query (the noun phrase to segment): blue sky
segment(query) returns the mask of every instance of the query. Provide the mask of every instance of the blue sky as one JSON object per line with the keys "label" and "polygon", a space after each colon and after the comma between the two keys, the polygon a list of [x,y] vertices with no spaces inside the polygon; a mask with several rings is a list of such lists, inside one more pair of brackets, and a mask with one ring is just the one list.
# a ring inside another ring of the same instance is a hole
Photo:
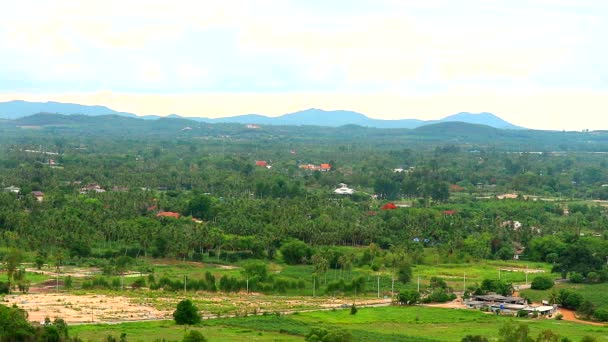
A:
{"label": "blue sky", "polygon": [[106,105],[118,110],[146,114],[171,114],[214,117],[250,113],[277,115],[310,107],[355,110],[377,118],[408,118],[435,119],[461,111],[492,112],[516,124],[533,128],[562,129],[608,129],[608,5],[607,1],[533,0],[431,0],[419,1],[397,0],[303,0],[147,1],[129,0],[45,1],[24,0],[4,3],[0,19],[0,100],[59,101]]}

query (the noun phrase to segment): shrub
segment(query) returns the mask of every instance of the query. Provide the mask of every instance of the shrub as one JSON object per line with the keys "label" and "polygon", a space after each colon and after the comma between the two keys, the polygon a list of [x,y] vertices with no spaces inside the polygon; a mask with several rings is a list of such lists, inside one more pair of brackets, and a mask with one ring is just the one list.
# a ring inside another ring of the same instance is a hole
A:
{"label": "shrub", "polygon": [[196,306],[189,300],[181,300],[178,304],[176,309],[173,314],[174,319],[177,325],[190,325],[199,323],[201,321],[201,317]]}
{"label": "shrub", "polygon": [[487,342],[489,341],[486,337],[479,335],[467,335],[460,341],[463,342]]}
{"label": "shrub", "polygon": [[196,330],[190,330],[184,337],[181,342],[206,342],[207,340],[204,336],[203,334]]}
{"label": "shrub", "polygon": [[597,309],[599,310],[595,310],[594,316],[596,320],[603,322],[607,322],[608,320],[608,309]]}
{"label": "shrub", "polygon": [[356,307],[354,303],[351,307],[350,313],[351,315],[355,315],[358,311],[357,307]]}
{"label": "shrub", "polygon": [[576,310],[582,303],[584,299],[583,299],[582,295],[578,293],[573,290],[567,289],[563,289],[559,291],[558,299],[558,303],[567,308]]}
{"label": "shrub", "polygon": [[570,282],[575,283],[582,283],[584,280],[584,278],[582,274],[576,272],[572,272],[569,277]]}
{"label": "shrub", "polygon": [[309,246],[305,243],[299,240],[293,240],[282,245],[280,249],[283,256],[284,261],[288,264],[294,265],[303,263],[304,260],[309,259],[312,254],[312,251]]}
{"label": "shrub", "polygon": [[418,292],[411,290],[413,291],[404,291],[399,294],[398,300],[400,304],[405,305],[413,305],[417,303],[420,299],[420,295]]}
{"label": "shrub", "polygon": [[534,278],[531,284],[531,289],[538,290],[546,290],[552,288],[554,285],[554,280],[551,278],[547,276],[539,276]]}

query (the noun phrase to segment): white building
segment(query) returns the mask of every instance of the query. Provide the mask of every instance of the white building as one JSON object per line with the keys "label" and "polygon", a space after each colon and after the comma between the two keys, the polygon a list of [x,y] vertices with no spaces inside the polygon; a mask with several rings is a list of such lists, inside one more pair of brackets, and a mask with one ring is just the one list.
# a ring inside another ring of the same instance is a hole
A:
{"label": "white building", "polygon": [[339,188],[335,189],[334,192],[335,194],[344,195],[351,195],[356,191],[347,187],[347,184],[341,183],[339,185]]}

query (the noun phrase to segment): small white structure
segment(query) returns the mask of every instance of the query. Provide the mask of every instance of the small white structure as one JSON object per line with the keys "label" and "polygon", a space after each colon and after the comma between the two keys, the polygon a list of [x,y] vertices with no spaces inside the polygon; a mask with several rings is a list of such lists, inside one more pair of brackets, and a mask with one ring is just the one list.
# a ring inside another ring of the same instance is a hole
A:
{"label": "small white structure", "polygon": [[20,188],[14,186],[11,186],[4,188],[5,193],[6,192],[10,192],[14,193],[19,194],[20,190]]}
{"label": "small white structure", "polygon": [[347,184],[343,183],[339,183],[339,188],[335,189],[334,192],[335,194],[344,195],[351,195],[355,192],[354,190],[347,187]]}

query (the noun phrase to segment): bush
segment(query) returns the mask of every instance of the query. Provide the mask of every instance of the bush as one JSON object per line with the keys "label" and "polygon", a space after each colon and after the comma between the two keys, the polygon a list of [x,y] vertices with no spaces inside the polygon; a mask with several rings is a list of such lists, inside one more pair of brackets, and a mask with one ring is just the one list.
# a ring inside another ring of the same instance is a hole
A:
{"label": "bush", "polygon": [[583,303],[583,299],[582,295],[578,293],[573,290],[567,289],[563,289],[559,291],[558,299],[558,303],[562,305],[563,307],[576,310]]}
{"label": "bush", "polygon": [[538,290],[546,290],[552,288],[554,285],[554,280],[551,278],[547,276],[539,276],[534,278],[531,284],[531,289]]}
{"label": "bush", "polygon": [[398,300],[400,304],[405,305],[413,305],[417,303],[420,299],[420,295],[418,292],[411,290],[413,291],[404,291],[399,294]]}
{"label": "bush", "polygon": [[176,324],[181,325],[190,325],[199,323],[201,321],[201,317],[196,306],[189,300],[183,300],[178,303],[177,308],[174,312],[173,315]]}
{"label": "bush", "polygon": [[575,283],[582,283],[584,280],[584,278],[582,274],[576,272],[572,272],[569,277],[570,282]]}
{"label": "bush", "polygon": [[312,251],[309,246],[305,243],[299,240],[293,240],[282,245],[280,249],[283,256],[284,261],[288,264],[294,265],[304,263],[304,260],[308,259],[312,256]]}
{"label": "bush", "polygon": [[594,316],[596,320],[603,322],[608,322],[608,309],[597,309],[599,310],[595,310]]}
{"label": "bush", "polygon": [[350,313],[351,315],[355,315],[358,311],[357,307],[356,307],[354,303],[351,307]]}
{"label": "bush", "polygon": [[467,335],[460,341],[463,342],[487,342],[489,341],[486,337],[479,335]]}
{"label": "bush", "polygon": [[196,330],[190,330],[184,337],[181,342],[206,342],[207,340],[204,336],[203,334]]}

